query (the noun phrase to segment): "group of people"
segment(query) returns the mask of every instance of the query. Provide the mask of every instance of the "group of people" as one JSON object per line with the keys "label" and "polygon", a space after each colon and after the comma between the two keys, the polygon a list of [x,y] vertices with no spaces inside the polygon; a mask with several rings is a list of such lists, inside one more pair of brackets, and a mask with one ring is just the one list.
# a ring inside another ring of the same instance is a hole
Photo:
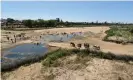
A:
{"label": "group of people", "polygon": [[7,40],[10,41],[12,42],[10,43],[16,43],[18,38],[20,40],[21,40],[25,38],[24,35],[20,34],[16,35],[13,35],[13,37],[6,36]]}
{"label": "group of people", "polygon": [[13,38],[12,38],[8,36],[6,36],[7,40],[13,42],[11,43],[16,43],[16,36],[15,34]]}

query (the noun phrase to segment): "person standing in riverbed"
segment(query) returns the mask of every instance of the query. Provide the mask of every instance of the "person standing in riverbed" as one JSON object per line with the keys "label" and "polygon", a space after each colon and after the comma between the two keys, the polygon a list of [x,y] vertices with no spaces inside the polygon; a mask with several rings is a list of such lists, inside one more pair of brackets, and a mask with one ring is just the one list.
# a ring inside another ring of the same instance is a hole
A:
{"label": "person standing in riverbed", "polygon": [[16,36],[17,35],[14,35],[14,39]]}
{"label": "person standing in riverbed", "polygon": [[16,36],[14,39],[14,43],[16,43]]}
{"label": "person standing in riverbed", "polygon": [[68,35],[67,33],[67,37],[68,39]]}
{"label": "person standing in riverbed", "polygon": [[62,38],[63,40],[62,36],[60,40],[62,43]]}
{"label": "person standing in riverbed", "polygon": [[14,43],[12,38],[11,41],[13,43]]}
{"label": "person standing in riverbed", "polygon": [[14,43],[16,43],[16,35],[14,35]]}
{"label": "person standing in riverbed", "polygon": [[10,38],[9,37],[8,35],[7,38],[8,42]]}

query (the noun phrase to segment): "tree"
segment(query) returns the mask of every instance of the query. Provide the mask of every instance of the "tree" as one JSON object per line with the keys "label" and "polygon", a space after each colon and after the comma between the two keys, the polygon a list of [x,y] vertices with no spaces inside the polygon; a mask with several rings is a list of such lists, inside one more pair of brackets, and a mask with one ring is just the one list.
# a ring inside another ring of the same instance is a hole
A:
{"label": "tree", "polygon": [[11,29],[12,27],[13,29],[13,24],[15,20],[11,18],[7,18],[7,23],[6,24],[7,26],[10,25],[12,26]]}
{"label": "tree", "polygon": [[57,25],[57,21],[55,20],[48,20],[46,24],[46,27],[56,27]]}
{"label": "tree", "polygon": [[59,22],[60,22],[60,18],[56,18],[56,21]]}
{"label": "tree", "polygon": [[11,18],[7,18],[7,23],[12,23],[10,24],[14,23],[15,20]]}
{"label": "tree", "polygon": [[45,25],[45,21],[42,19],[38,19],[37,22],[39,23],[37,23],[39,27],[44,27]]}
{"label": "tree", "polygon": [[70,26],[70,24],[67,20],[65,23],[65,26]]}
{"label": "tree", "polygon": [[22,21],[24,25],[30,28],[34,27],[33,26],[33,20],[27,19],[29,20],[24,20]]}
{"label": "tree", "polygon": [[91,25],[95,24],[93,23],[95,22],[91,22]]}
{"label": "tree", "polygon": [[36,20],[34,20],[32,24],[34,27],[38,27],[38,21]]}
{"label": "tree", "polygon": [[109,23],[106,21],[103,23],[106,25]]}
{"label": "tree", "polygon": [[60,20],[60,24],[58,25],[64,25],[64,24],[63,20]]}

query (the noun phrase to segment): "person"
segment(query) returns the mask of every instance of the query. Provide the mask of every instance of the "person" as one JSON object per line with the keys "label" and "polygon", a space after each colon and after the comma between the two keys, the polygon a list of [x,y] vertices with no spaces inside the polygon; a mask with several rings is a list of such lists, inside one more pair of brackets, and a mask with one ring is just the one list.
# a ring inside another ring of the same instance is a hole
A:
{"label": "person", "polygon": [[38,42],[35,44],[39,45],[41,43]]}
{"label": "person", "polygon": [[16,37],[14,41],[16,44]]}
{"label": "person", "polygon": [[68,35],[67,33],[67,37],[68,39]]}
{"label": "person", "polygon": [[14,34],[14,39],[16,37]]}
{"label": "person", "polygon": [[10,38],[9,37],[8,35],[7,38],[8,42]]}
{"label": "person", "polygon": [[13,43],[13,39],[11,39],[12,44]]}
{"label": "person", "polygon": [[63,38],[61,37],[60,41],[62,41]]}

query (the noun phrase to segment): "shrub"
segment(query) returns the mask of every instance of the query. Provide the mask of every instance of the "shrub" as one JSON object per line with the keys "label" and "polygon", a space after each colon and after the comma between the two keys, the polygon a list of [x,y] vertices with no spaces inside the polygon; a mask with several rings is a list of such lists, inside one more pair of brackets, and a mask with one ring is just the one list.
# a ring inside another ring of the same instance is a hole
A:
{"label": "shrub", "polygon": [[130,31],[133,35],[133,29],[132,29]]}
{"label": "shrub", "polygon": [[67,50],[63,49],[59,49],[59,50],[49,53],[51,54],[47,53],[50,54],[45,58],[47,59],[43,59],[45,60],[41,63],[45,66],[49,66],[49,67],[54,64],[54,63],[57,59],[65,56],[70,55],[71,52]]}
{"label": "shrub", "polygon": [[133,36],[132,32],[133,34],[133,28],[129,27],[122,27],[116,28],[118,27],[112,27],[112,28],[104,32],[107,34],[103,39],[105,41],[114,42],[119,44],[123,42],[121,39],[116,40],[118,39],[114,40],[107,39],[111,36],[113,36],[122,37],[124,39],[126,39],[124,40],[128,43],[131,43]]}

